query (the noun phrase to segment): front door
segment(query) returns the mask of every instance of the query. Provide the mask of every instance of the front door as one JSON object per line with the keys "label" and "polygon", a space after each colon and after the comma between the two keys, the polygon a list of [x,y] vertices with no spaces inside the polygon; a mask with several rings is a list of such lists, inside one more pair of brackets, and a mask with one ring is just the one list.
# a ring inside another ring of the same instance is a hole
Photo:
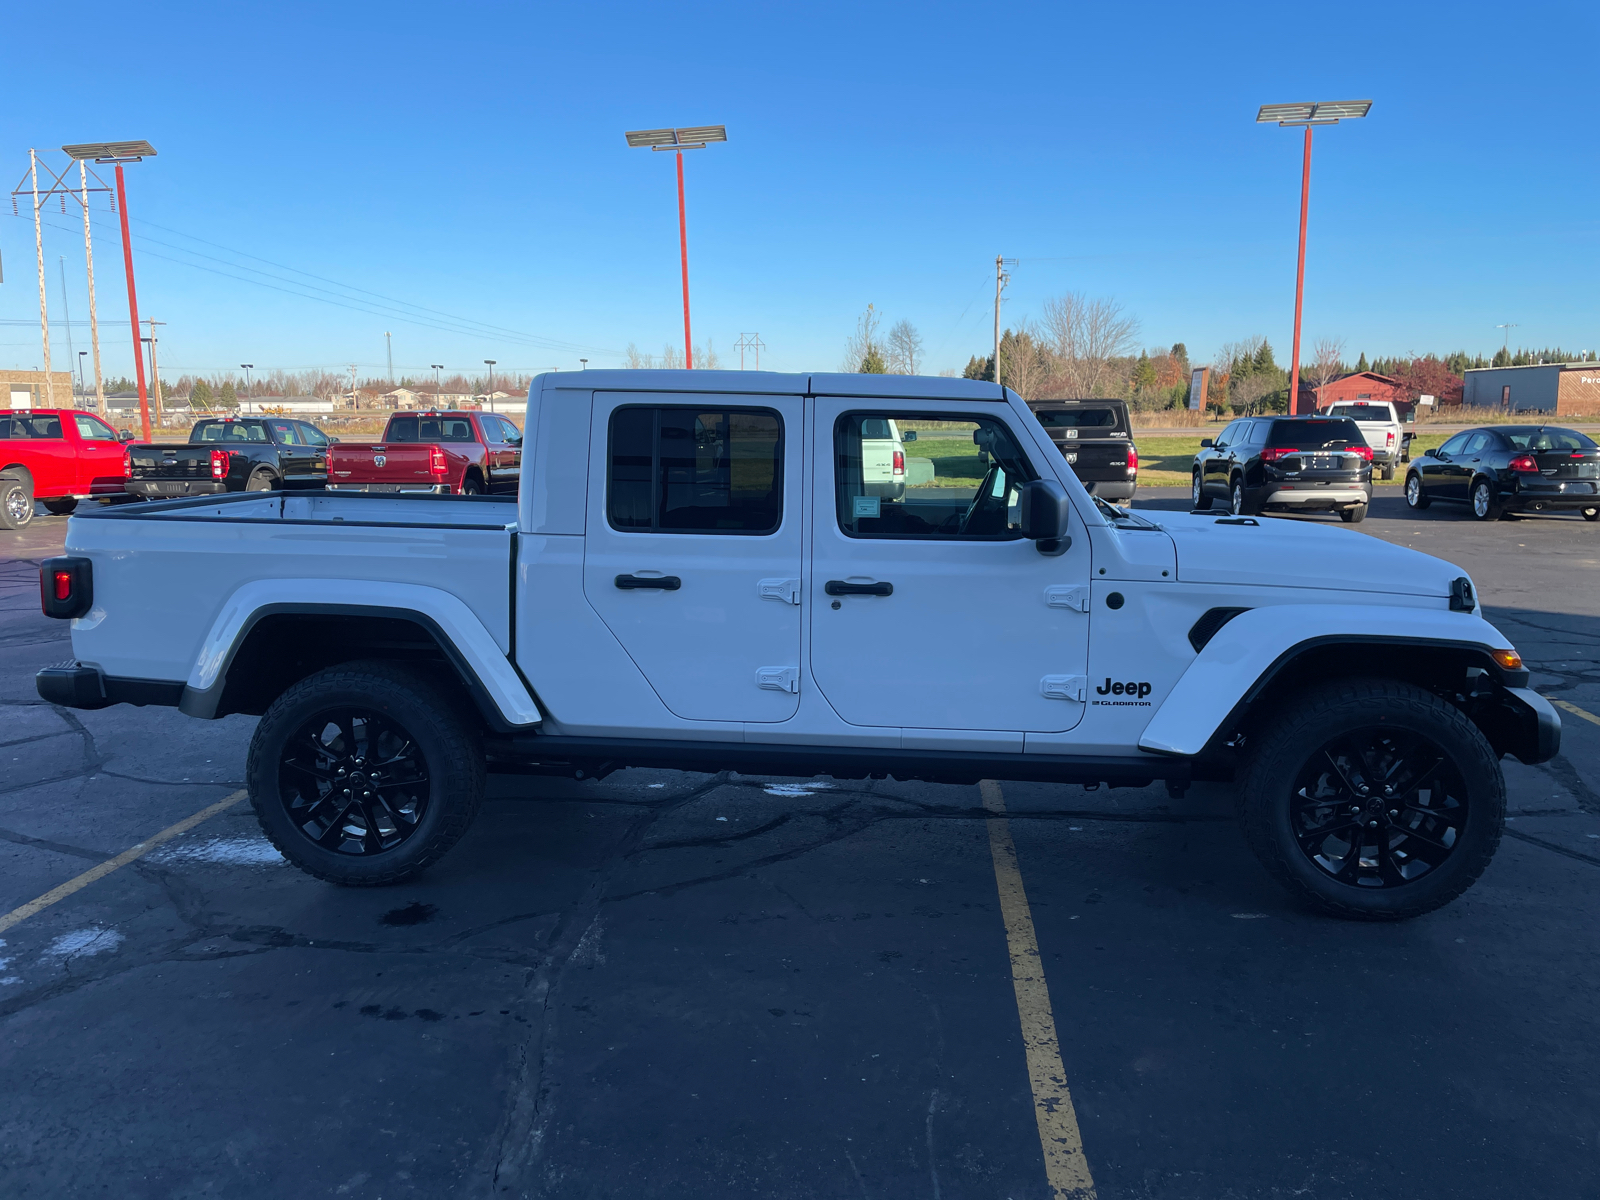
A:
{"label": "front door", "polygon": [[688,720],[774,722],[792,717],[799,707],[802,409],[799,397],[674,396],[596,393],[593,410],[584,572],[585,595],[672,713]]}
{"label": "front door", "polygon": [[[1082,719],[1088,639],[1089,542],[1081,526],[1073,529],[1071,546],[1061,556],[1046,556],[1017,529],[1018,485],[1036,477],[1060,478],[1051,463],[1036,462],[1034,444],[1016,433],[1017,416],[1006,406],[975,405],[976,412],[942,411],[918,403],[817,398],[812,461],[813,555],[807,582],[811,627],[810,671],[839,717],[852,725],[924,730],[1067,731]],[[906,445],[908,483],[900,496],[878,494],[863,477],[864,437],[886,418],[894,420]]]}
{"label": "front door", "polygon": [[1456,435],[1439,447],[1434,456],[1425,456],[1418,460],[1425,490],[1436,498],[1462,500],[1467,498],[1467,484],[1470,478],[1468,444],[1474,435],[1470,430]]}
{"label": "front door", "polygon": [[1240,420],[1230,423],[1215,439],[1211,454],[1203,460],[1203,482],[1205,493],[1215,498],[1229,498],[1229,477],[1232,465],[1232,446],[1248,427],[1249,422]]}
{"label": "front door", "polygon": [[125,452],[114,430],[98,417],[78,412],[72,418],[78,438],[76,493],[82,495],[119,495],[125,492],[124,460]]}

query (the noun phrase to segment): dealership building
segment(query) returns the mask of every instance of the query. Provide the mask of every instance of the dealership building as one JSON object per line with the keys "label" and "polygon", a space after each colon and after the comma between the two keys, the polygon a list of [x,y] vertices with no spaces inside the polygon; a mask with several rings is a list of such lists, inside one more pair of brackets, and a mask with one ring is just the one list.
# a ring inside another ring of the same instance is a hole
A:
{"label": "dealership building", "polygon": [[1463,406],[1507,412],[1549,413],[1565,417],[1600,416],[1600,361],[1470,369],[1464,372]]}

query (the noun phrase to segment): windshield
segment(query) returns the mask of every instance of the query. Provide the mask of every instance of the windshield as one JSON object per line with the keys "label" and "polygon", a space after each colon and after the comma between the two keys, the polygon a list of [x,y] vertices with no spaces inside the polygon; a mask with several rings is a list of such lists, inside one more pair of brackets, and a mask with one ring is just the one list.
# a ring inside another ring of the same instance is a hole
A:
{"label": "windshield", "polygon": [[1266,446],[1271,448],[1332,449],[1351,447],[1363,447],[1367,444],[1360,430],[1352,420],[1333,418],[1329,419],[1282,419],[1274,421]]}
{"label": "windshield", "polygon": [[1517,450],[1528,452],[1559,451],[1575,451],[1597,449],[1597,443],[1582,433],[1573,430],[1559,429],[1521,429],[1501,431]]}
{"label": "windshield", "polygon": [[190,443],[244,442],[264,443],[268,440],[263,425],[259,422],[208,421],[197,424],[191,434]]}
{"label": "windshield", "polygon": [[1048,428],[1116,428],[1119,424],[1115,410],[1108,407],[1098,408],[1069,408],[1037,411],[1036,415],[1042,425]]}

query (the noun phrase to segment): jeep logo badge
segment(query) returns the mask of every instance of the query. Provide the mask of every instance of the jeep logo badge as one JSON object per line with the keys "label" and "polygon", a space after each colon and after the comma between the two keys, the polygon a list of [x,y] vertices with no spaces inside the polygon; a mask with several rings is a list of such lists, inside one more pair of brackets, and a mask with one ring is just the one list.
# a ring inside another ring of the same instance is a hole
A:
{"label": "jeep logo badge", "polygon": [[384,467],[386,463],[386,455],[378,454],[373,457],[373,463],[375,467],[380,468]]}

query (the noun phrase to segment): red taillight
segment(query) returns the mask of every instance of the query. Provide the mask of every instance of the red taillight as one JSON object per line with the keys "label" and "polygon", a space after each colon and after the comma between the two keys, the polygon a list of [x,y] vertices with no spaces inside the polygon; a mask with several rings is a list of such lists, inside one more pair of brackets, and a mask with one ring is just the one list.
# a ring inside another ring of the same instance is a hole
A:
{"label": "red taillight", "polygon": [[1300,450],[1292,448],[1267,448],[1262,451],[1261,456],[1263,462],[1275,462],[1290,457],[1298,455]]}
{"label": "red taillight", "polygon": [[444,451],[439,446],[432,446],[430,450],[430,473],[437,475],[445,475],[448,471],[448,464]]}
{"label": "red taillight", "polygon": [[1349,451],[1354,453],[1367,462],[1371,462],[1373,458],[1373,452],[1370,446],[1363,445],[1358,447],[1349,447]]}
{"label": "red taillight", "polygon": [[1540,472],[1537,462],[1531,455],[1520,455],[1513,458],[1509,464],[1509,469],[1514,472],[1535,474]]}
{"label": "red taillight", "polygon": [[53,572],[53,586],[54,596],[57,601],[66,601],[71,599],[73,579],[71,571],[58,569]]}
{"label": "red taillight", "polygon": [[897,450],[893,452],[893,466],[892,470],[894,475],[903,475],[905,471],[905,456],[903,451]]}
{"label": "red taillight", "polygon": [[1127,471],[1129,475],[1133,475],[1137,473],[1138,465],[1138,459],[1136,449],[1133,445],[1128,446],[1127,463]]}
{"label": "red taillight", "polygon": [[1392,444],[1395,439],[1395,435],[1392,431],[1386,432],[1386,439],[1388,444]]}
{"label": "red taillight", "polygon": [[124,478],[129,479],[133,478],[133,468],[131,447],[126,447],[124,454]]}
{"label": "red taillight", "polygon": [[230,455],[228,451],[219,449],[213,449],[210,454],[211,476],[216,480],[224,480],[228,476],[230,461]]}

